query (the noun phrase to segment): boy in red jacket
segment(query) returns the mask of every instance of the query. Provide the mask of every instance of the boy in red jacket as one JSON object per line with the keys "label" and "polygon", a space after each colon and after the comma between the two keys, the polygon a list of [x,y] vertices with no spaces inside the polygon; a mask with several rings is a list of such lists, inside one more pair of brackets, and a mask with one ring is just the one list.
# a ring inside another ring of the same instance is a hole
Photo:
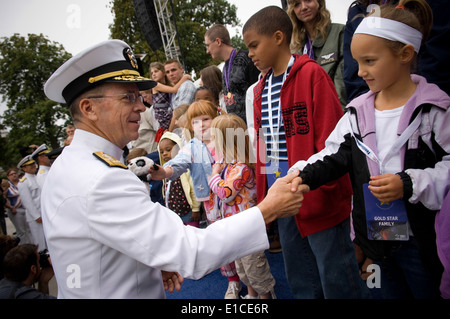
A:
{"label": "boy in red jacket", "polygon": [[[324,148],[326,139],[333,130],[343,114],[337,94],[332,81],[324,70],[313,60],[304,55],[291,54],[290,47],[292,24],[286,12],[276,6],[270,6],[259,11],[248,20],[243,29],[243,39],[249,50],[249,56],[259,69],[272,68],[254,89],[254,118],[257,141],[257,161],[256,166],[258,203],[265,197],[266,191],[275,178],[286,174],[288,168],[301,159],[306,159]],[[368,289],[359,275],[359,270],[350,236],[349,218],[351,210],[351,200],[352,192],[349,176],[346,175],[336,181],[325,185],[305,195],[303,205],[296,217],[279,219],[278,224],[288,280],[295,298],[361,298],[370,297]]]}

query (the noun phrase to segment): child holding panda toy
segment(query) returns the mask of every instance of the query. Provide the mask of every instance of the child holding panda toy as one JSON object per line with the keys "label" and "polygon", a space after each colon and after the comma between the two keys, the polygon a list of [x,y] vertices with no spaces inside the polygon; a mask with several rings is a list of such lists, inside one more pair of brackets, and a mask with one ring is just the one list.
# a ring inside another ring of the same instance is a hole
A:
{"label": "child holding panda toy", "polygon": [[[199,222],[201,218],[200,206],[202,205],[198,202],[194,192],[194,186],[189,171],[174,180],[164,180],[164,186],[163,188],[166,207],[177,213],[186,225],[190,225],[195,227],[199,227]],[[181,139],[177,134],[170,132],[165,132],[162,136],[158,145],[158,149],[161,165],[163,165],[174,157],[178,152],[181,147]]]}

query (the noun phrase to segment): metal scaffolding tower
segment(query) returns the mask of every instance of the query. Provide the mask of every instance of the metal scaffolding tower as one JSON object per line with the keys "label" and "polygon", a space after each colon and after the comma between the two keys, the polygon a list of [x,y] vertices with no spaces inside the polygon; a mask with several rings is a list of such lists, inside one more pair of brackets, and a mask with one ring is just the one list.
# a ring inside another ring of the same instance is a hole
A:
{"label": "metal scaffolding tower", "polygon": [[177,34],[176,22],[173,15],[173,9],[172,0],[154,0],[154,4],[159,27],[164,51],[167,59],[177,59],[183,64],[182,54],[180,46],[178,45],[179,41]]}

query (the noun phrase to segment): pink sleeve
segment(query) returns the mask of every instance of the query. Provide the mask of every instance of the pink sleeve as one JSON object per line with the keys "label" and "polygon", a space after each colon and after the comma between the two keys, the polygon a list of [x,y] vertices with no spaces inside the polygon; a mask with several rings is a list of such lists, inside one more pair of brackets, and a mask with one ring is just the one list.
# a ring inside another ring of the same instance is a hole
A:
{"label": "pink sleeve", "polygon": [[249,167],[242,163],[237,163],[237,164],[227,167],[225,174],[225,179],[221,179],[219,174],[214,175],[210,181],[210,187],[213,192],[220,198],[220,200],[226,203],[232,201],[244,186],[247,179],[251,176]]}

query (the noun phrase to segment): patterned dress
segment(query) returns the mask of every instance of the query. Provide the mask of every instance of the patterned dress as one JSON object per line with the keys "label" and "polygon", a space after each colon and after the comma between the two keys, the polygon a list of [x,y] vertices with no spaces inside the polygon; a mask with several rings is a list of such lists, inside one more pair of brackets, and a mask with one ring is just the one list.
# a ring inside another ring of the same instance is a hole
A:
{"label": "patterned dress", "polygon": [[[205,208],[208,220],[212,222],[220,219],[229,217],[254,206],[257,202],[256,191],[256,182],[253,170],[246,164],[239,162],[233,162],[225,167],[221,174],[217,174],[211,177],[209,184],[211,190],[210,195],[210,200],[204,203]],[[229,277],[235,276],[237,273],[234,260],[232,263],[222,266],[221,271],[222,275]]]}
{"label": "patterned dress", "polygon": [[225,167],[221,175],[217,174],[211,177],[209,184],[211,189],[210,201],[207,205],[209,209],[220,209],[222,218],[228,217],[252,207],[256,204],[256,186],[254,172],[248,165],[240,162],[233,162]]}

